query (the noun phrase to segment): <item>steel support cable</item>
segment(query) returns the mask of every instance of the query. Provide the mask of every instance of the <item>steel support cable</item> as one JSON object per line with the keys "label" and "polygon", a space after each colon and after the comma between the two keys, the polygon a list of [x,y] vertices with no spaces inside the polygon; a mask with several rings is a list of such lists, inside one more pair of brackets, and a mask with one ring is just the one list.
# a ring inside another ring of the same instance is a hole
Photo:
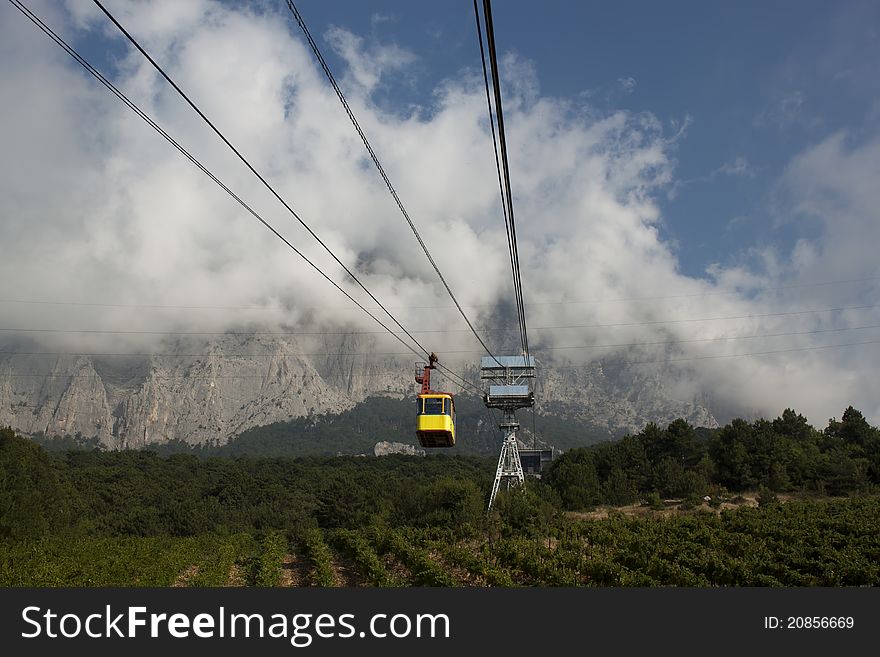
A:
{"label": "steel support cable", "polygon": [[482,390],[477,386],[469,382],[462,376],[456,373],[447,367],[438,362],[437,367],[447,375],[447,377],[457,380],[457,383],[463,387],[465,387],[474,392],[479,396],[482,396]]}
{"label": "steel support cable", "polygon": [[519,315],[524,353],[528,357],[529,351],[521,279],[521,275],[516,236],[514,211],[504,121],[500,82],[500,73],[498,65],[490,0],[483,0],[486,25],[487,46],[493,74],[493,89],[496,103],[495,107],[498,124],[499,143],[506,190],[510,231],[510,245],[514,259],[517,290]]}
{"label": "steel support cable", "polygon": [[326,244],[304,221],[268,182],[185,93],[137,41],[102,4],[99,0],[92,0],[130,42],[151,64],[159,73],[233,152],[239,159],[257,178],[267,189],[345,271],[357,284],[385,313],[426,355],[431,354],[423,345],[418,342],[360,280],[333,252]]}
{"label": "steel support cable", "polygon": [[[120,100],[134,112],[193,164],[300,257],[324,278],[369,316],[387,332],[394,336],[401,344],[417,356],[421,357],[421,353],[408,344],[394,331],[374,315],[325,273],[215,175],[140,108],[37,16],[18,0],[8,0],[15,7]],[[413,342],[421,347],[418,342],[404,330]]]}
{"label": "steel support cable", "polygon": [[[591,345],[570,345],[554,347],[543,347],[540,351],[581,350],[608,348],[634,348],[650,346],[668,346],[697,343],[721,342],[798,336],[880,329],[880,324],[786,332],[712,337],[676,340],[617,343],[603,343]],[[217,355],[206,352],[196,353],[142,352],[93,352],[0,350],[0,355],[66,356],[113,357],[193,358],[237,358],[241,357],[256,358],[275,357],[271,354],[249,352]],[[411,352],[389,352],[371,351],[369,352],[336,352],[300,353],[299,356],[316,357],[373,356],[405,356]],[[18,329],[0,328],[0,331],[40,332],[40,329]],[[472,350],[453,350],[445,353],[467,354],[478,353]],[[220,333],[210,333],[207,335],[220,335]]]}
{"label": "steel support cable", "polygon": [[[66,374],[54,372],[41,373],[37,372],[19,373],[13,372],[3,375],[12,378],[72,378],[76,379],[100,376],[94,372],[84,374],[74,373],[70,373]],[[176,380],[183,379],[203,380],[220,379],[265,379],[265,374],[252,375],[248,374],[234,374],[226,375],[222,374],[210,375],[173,375],[165,377]],[[478,388],[466,382],[462,385],[467,388],[478,396],[482,396],[482,391]],[[373,375],[366,373],[356,373],[349,375],[355,378],[367,378]]]}
{"label": "steel support cable", "polygon": [[[352,335],[381,334],[385,331],[397,336],[397,332],[388,329],[381,331],[264,331],[239,332],[219,331],[117,330],[85,329],[50,329],[19,327],[0,327],[1,332],[42,333],[70,333],[172,335]],[[560,330],[569,329],[630,327],[747,319],[829,313],[835,313],[852,310],[874,309],[880,307],[880,304],[865,305],[769,313],[701,318],[689,318],[601,324],[543,326],[533,327],[533,330]],[[680,340],[654,343],[642,343],[587,345],[583,348],[653,344],[671,344],[679,342],[690,342],[698,340]],[[467,329],[435,329],[412,331],[419,334],[466,332]],[[748,336],[750,337],[778,337],[787,333]],[[496,332],[509,332],[515,329],[498,328],[486,330]],[[742,339],[733,335],[731,338],[722,337],[705,340],[728,339]],[[858,330],[875,326],[853,327],[851,330]],[[804,333],[825,332],[821,330]],[[558,348],[580,348],[580,346]],[[835,331],[838,329],[827,329],[827,331]]]}
{"label": "steel support cable", "polygon": [[533,443],[533,449],[537,449],[537,442],[536,413],[534,405],[531,407],[532,421]]}
{"label": "steel support cable", "polygon": [[521,344],[525,356],[529,353],[521,280],[515,230],[514,215],[509,170],[500,86],[500,77],[498,69],[490,4],[488,0],[483,1],[484,15],[486,26],[487,46],[492,76],[495,104],[495,114],[498,120],[497,143],[494,121],[492,117],[492,103],[489,91],[485,60],[486,52],[484,48],[478,8],[474,0],[475,13],[487,99],[498,173],[509,249]]}
{"label": "steel support cable", "polygon": [[[809,352],[880,344],[880,340],[869,340],[867,341],[790,348],[729,354],[716,354],[700,356],[691,356],[638,361],[621,361],[610,364],[619,367],[627,367],[636,365],[661,364],[707,360],[728,359],[802,352]],[[83,378],[77,374],[37,373],[9,373],[4,375],[13,378]],[[542,369],[551,371],[572,370],[593,367],[592,363],[577,365],[556,365],[546,366]],[[173,377],[177,378],[194,378],[201,379],[220,378],[239,379],[264,378],[266,375],[219,375],[211,377]],[[366,373],[352,376],[372,376]],[[96,376],[93,372],[85,376]]]}
{"label": "steel support cable", "polygon": [[511,247],[511,236],[505,190],[499,153],[498,143],[487,70],[481,24],[477,0],[473,2],[482,70],[487,103],[487,107],[492,139],[496,170],[499,187],[502,212],[507,240],[515,302],[517,306],[518,325],[520,321],[518,285],[515,264]]}
{"label": "steel support cable", "polygon": [[[650,364],[666,364],[679,362],[749,357],[800,352],[808,352],[868,345],[880,344],[880,340],[868,340],[868,341],[801,347],[730,354],[720,354],[667,358],[655,360],[633,361],[623,361],[618,364],[621,366],[643,365]],[[572,365],[570,366],[553,366],[548,369],[556,370],[567,370],[584,368],[592,365]]]}
{"label": "steel support cable", "polygon": [[[161,129],[149,116],[144,113],[98,72],[92,67],[65,43],[59,37],[57,43],[63,47],[75,58],[82,63],[115,94],[132,109],[136,112],[188,158],[194,164],[209,176],[228,193],[247,209],[251,214],[255,216],[286,243],[291,248],[301,256],[330,282],[348,296],[346,292],[337,286],[335,282],[328,278],[297,250],[267,224],[249,207],[210,172],[206,169],[192,156]],[[455,379],[457,383],[463,387],[475,392],[480,396],[481,390],[473,384],[447,367],[438,363],[438,368],[442,370],[450,379]],[[397,339],[414,354],[421,355],[414,349],[401,340],[397,334],[368,312],[364,311],[369,315]],[[207,356],[209,354],[191,354],[190,356],[198,357]],[[353,299],[351,300],[360,307],[360,303]],[[161,355],[159,354],[140,354],[143,355]],[[53,33],[46,32],[54,38]],[[10,0],[14,5],[16,0]],[[175,354],[163,354],[169,356],[171,356]],[[114,354],[103,354],[108,356]],[[350,355],[348,354],[337,354],[340,355]],[[42,27],[38,22],[38,27]]]}
{"label": "steel support cable", "polygon": [[[241,332],[219,331],[128,330],[76,329],[34,328],[22,327],[0,327],[1,332],[40,333],[128,334],[157,335],[346,335],[380,334],[387,332],[397,335],[394,331],[348,331],[260,331]],[[771,313],[701,318],[690,318],[606,324],[551,326],[534,326],[532,330],[552,330],[644,326],[669,324],[747,319],[814,314],[878,308],[880,304]],[[736,336],[700,339],[654,342],[588,345],[580,346],[553,347],[547,349],[563,349],[649,345],[656,344],[674,344],[683,342],[707,341],[761,337],[775,337],[844,330],[860,330],[877,327],[870,325],[837,329],[826,329],[801,332],[768,334],[748,336]],[[466,332],[466,329],[417,330],[412,332],[420,334],[455,332]],[[499,328],[487,330],[499,332],[508,332],[514,329]],[[471,353],[461,351],[453,353]]]}
{"label": "steel support cable", "polygon": [[[43,300],[12,298],[0,298],[0,303],[10,303],[32,305],[53,305],[122,308],[153,309],[270,311],[276,311],[279,309],[263,306],[229,306],[150,304],[127,304],[103,302],[80,302],[68,300]],[[529,303],[524,306],[570,305],[610,303],[695,298],[705,298],[719,296],[741,296],[742,292],[716,292],[640,297],[630,297],[599,299],[587,299]],[[879,276],[863,278],[829,281],[763,288],[760,292],[765,292],[865,282],[879,280]],[[385,306],[397,310],[436,310],[453,309],[455,306]],[[348,306],[325,306],[324,308],[339,310],[348,309]],[[463,305],[470,308],[489,307],[493,304]],[[379,310],[378,306],[367,309]]]}
{"label": "steel support cable", "polygon": [[349,119],[362,141],[371,159],[429,262],[467,325],[485,351],[495,360],[494,355],[473,325],[455,296],[405,207],[378,158],[364,131],[361,127],[349,104],[311,34],[302,16],[292,0],[287,0],[287,5],[304,35],[314,55],[342,105]]}
{"label": "steel support cable", "polygon": [[486,23],[487,46],[493,87],[495,112],[498,122],[497,137],[492,119],[492,100],[493,94],[489,91],[486,71],[485,54],[480,26],[479,12],[475,10],[484,78],[484,83],[486,87],[487,101],[496,159],[496,168],[498,172],[504,218],[507,223],[506,227],[513,279],[514,291],[517,303],[518,320],[521,328],[521,281],[518,275],[518,262],[516,253],[515,229],[512,222],[513,210],[512,197],[506,155],[506,136],[504,130],[502,102],[500,91],[500,73],[497,65],[491,9],[487,0],[483,0],[484,18]]}
{"label": "steel support cable", "polygon": [[515,302],[517,307],[517,321],[520,322],[518,282],[516,275],[516,269],[512,246],[507,201],[498,144],[492,100],[486,63],[486,57],[482,33],[481,23],[477,0],[474,0],[474,12],[481,58],[481,64],[487,103],[487,109],[492,137],[493,148],[503,216],[505,227],[511,271]]}

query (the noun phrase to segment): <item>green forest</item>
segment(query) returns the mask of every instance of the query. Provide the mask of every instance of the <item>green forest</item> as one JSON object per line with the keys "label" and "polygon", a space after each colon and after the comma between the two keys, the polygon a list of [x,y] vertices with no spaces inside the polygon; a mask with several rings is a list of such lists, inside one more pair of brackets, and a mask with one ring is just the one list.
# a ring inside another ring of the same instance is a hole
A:
{"label": "green forest", "polygon": [[735,421],[714,431],[696,429],[679,419],[664,428],[651,424],[633,436],[569,450],[557,457],[540,479],[528,478],[526,486],[501,493],[491,513],[485,511],[496,463],[494,456],[443,453],[424,457],[221,455],[87,449],[49,450],[9,429],[0,430],[0,586],[880,586],[880,432],[852,407],[820,431],[791,409],[775,420]]}

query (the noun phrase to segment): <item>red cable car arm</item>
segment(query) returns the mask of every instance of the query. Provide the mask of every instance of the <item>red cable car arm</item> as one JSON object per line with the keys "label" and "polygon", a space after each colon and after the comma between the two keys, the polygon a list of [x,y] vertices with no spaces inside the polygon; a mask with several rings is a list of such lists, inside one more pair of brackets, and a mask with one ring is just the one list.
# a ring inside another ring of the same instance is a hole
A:
{"label": "red cable car arm", "polygon": [[415,379],[417,383],[421,384],[421,389],[420,394],[424,394],[431,393],[430,376],[431,370],[435,369],[438,358],[435,353],[432,352],[429,356],[429,363],[424,365],[421,375],[416,369]]}

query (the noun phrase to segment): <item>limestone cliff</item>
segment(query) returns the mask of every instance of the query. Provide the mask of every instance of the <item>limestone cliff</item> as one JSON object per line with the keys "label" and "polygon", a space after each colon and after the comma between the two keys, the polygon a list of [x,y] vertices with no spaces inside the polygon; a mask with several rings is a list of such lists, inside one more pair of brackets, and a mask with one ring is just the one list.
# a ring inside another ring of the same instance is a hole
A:
{"label": "limestone cliff", "polygon": [[[31,348],[0,356],[0,426],[10,426],[27,434],[96,436],[108,448],[132,448],[175,440],[191,443],[224,443],[247,428],[314,414],[338,413],[373,395],[414,395],[413,358],[385,355],[363,335],[343,335],[324,338],[322,344],[302,344],[294,335],[254,335],[228,334],[197,346],[188,341],[165,344],[152,355],[61,355]],[[641,429],[648,420],[664,424],[680,416],[698,426],[716,426],[715,418],[706,406],[693,398],[678,399],[670,373],[646,372],[606,362],[573,368],[557,365],[541,369],[536,384],[539,413],[578,418],[617,434]],[[478,371],[463,361],[456,369],[478,384]]]}

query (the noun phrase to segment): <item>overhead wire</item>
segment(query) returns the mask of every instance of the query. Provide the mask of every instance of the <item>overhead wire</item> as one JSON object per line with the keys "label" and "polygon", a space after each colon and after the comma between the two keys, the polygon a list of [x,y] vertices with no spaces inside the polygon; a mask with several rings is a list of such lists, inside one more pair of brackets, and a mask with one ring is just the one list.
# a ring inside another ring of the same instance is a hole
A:
{"label": "overhead wire", "polygon": [[518,287],[513,252],[510,246],[511,241],[510,228],[503,177],[497,138],[494,114],[492,110],[492,105],[481,24],[477,1],[474,0],[473,4],[475,13],[477,33],[484,84],[487,103],[487,108],[492,140],[499,191],[509,255],[512,280],[518,319],[520,322]]}
{"label": "overhead wire", "polygon": [[544,347],[543,350],[562,350],[608,348],[637,348],[647,346],[667,346],[696,343],[773,338],[778,337],[788,337],[826,333],[843,332],[874,329],[880,328],[880,324],[871,325],[810,330],[746,335],[723,336],[699,338],[657,341],[648,341],[621,343],[609,343],[590,345],[575,345]]}
{"label": "overhead wire", "polygon": [[[498,150],[500,154],[501,172],[504,183],[502,191],[503,202],[506,206],[506,220],[508,228],[508,245],[512,264],[515,294],[521,343],[524,355],[529,356],[529,349],[526,320],[522,290],[520,266],[518,254],[513,200],[511,188],[509,161],[505,131],[499,68],[498,64],[490,0],[483,0],[483,16],[486,26],[486,50],[489,59],[494,97],[494,109],[497,125]],[[482,38],[480,34],[481,55],[483,55]],[[485,79],[485,61],[484,57],[483,62]],[[477,21],[479,26],[479,15],[477,11]],[[493,141],[496,133],[493,129]],[[490,101],[490,114],[492,110]]]}
{"label": "overhead wire", "polygon": [[[384,169],[366,135],[359,123],[309,30],[301,14],[292,1],[288,0],[287,5],[305,36],[308,43],[362,141],[370,157],[425,254],[469,328],[483,347],[490,355],[494,356],[465,313],[432,256]],[[517,249],[513,213],[512,196],[510,192],[509,166],[507,162],[506,143],[503,130],[503,115],[500,104],[501,97],[497,69],[497,59],[494,53],[494,33],[491,26],[491,9],[486,1],[483,8],[487,12],[487,34],[489,41],[490,62],[493,66],[493,78],[496,89],[496,112],[498,116],[502,166],[507,187],[506,195],[502,189],[502,196],[506,197],[505,214],[514,280],[517,311],[524,354],[528,355],[528,346]],[[94,0],[113,21],[166,78],[170,79],[98,1]],[[484,74],[485,76],[485,60],[483,56]],[[180,94],[184,94],[174,85]],[[482,53],[482,37],[480,43]],[[187,99],[196,110],[192,102]]]}
{"label": "overhead wire", "polygon": [[[816,345],[812,346],[731,354],[692,356],[676,358],[667,358],[656,360],[632,361],[622,361],[616,364],[623,366],[628,366],[650,364],[663,364],[679,362],[748,357],[821,350],[867,345],[880,344],[880,340],[871,340],[867,341],[827,345]],[[561,370],[582,369],[591,365],[557,365],[545,369]]]}
{"label": "overhead wire", "polygon": [[480,335],[465,312],[433,257],[410,215],[399,196],[370,142],[366,134],[362,128],[307,26],[303,17],[292,0],[287,0],[287,5],[304,35],[311,50],[336,94],[348,117],[362,141],[372,161],[421,248],[455,306],[469,328],[480,344],[491,357],[495,358],[494,354]]}
{"label": "overhead wire", "polygon": [[[186,304],[182,305],[168,304],[145,304],[73,301],[69,300],[6,298],[0,298],[0,303],[35,305],[51,305],[119,308],[205,310],[245,310],[282,312],[281,308],[266,306],[227,306]],[[607,299],[573,299],[567,300],[524,303],[527,307],[550,306],[563,306],[627,302],[655,301],[675,299],[704,298],[722,296],[742,296],[744,291],[729,291],[725,292],[705,292],[675,295],[605,298]],[[880,275],[861,278],[815,282],[760,288],[759,293],[874,281],[880,280]],[[386,305],[386,308],[398,310],[432,310],[455,309],[455,306],[402,306]],[[463,304],[462,308],[491,308],[498,304]],[[337,310],[349,310],[351,306],[319,306],[323,308]],[[371,310],[380,310],[378,306],[364,306]]]}
{"label": "overhead wire", "polygon": [[[538,351],[585,350],[607,348],[637,348],[649,346],[670,346],[684,344],[734,341],[823,334],[876,329],[880,329],[880,324],[772,333],[764,333],[745,335],[730,335],[700,338],[671,340],[610,343],[605,343],[582,345],[542,346]],[[273,358],[277,354],[257,353],[220,354],[203,352],[197,353],[147,352],[91,352],[0,350],[0,355],[76,356],[113,357],[199,358]],[[370,351],[366,352],[323,352],[317,353],[297,352],[295,356],[316,357],[368,356],[405,356],[412,352],[393,352]],[[445,353],[460,354],[480,353],[471,349],[464,350],[449,350]]]}
{"label": "overhead wire", "polygon": [[457,384],[462,387],[462,389],[466,388],[472,392],[475,392],[478,396],[482,396],[482,391],[479,387],[465,379],[464,376],[458,374],[446,366],[438,362],[437,367],[446,374],[446,376],[456,381]]}
{"label": "overhead wire", "polygon": [[[326,331],[203,331],[74,329],[10,327],[0,327],[0,332],[41,333],[61,333],[155,335],[240,335],[244,336],[259,335],[365,335],[389,333],[395,336],[399,333],[386,327],[385,331],[362,331],[348,330]],[[532,330],[562,330],[654,326],[669,324],[741,320],[840,312],[879,308],[880,304],[866,304],[862,305],[840,307],[739,315],[639,321],[595,324],[553,325],[532,327]],[[415,334],[450,333],[467,332],[467,329],[426,329],[410,331]],[[502,328],[483,329],[490,332],[510,332],[518,329]],[[406,345],[410,350],[417,354],[410,346]],[[19,0],[9,0],[14,3]]]}
{"label": "overhead wire", "polygon": [[[715,297],[720,296],[744,296],[744,291],[727,291],[725,292],[706,292],[672,295],[606,298],[608,299],[574,299],[570,300],[526,303],[525,306],[538,306],[561,305],[615,303],[624,302],[656,301],[661,300]],[[880,280],[880,275],[862,278],[826,281],[759,288],[754,289],[756,293],[772,292],[796,289],[876,281]]]}
{"label": "overhead wire", "polygon": [[[397,337],[406,348],[419,355],[412,347],[398,337],[397,333],[384,324],[324,273],[261,217],[237,196],[217,178],[172,138],[159,126],[142,111],[86,61],[82,58],[59,37],[22,4],[16,0],[9,1],[71,56],[130,108],[134,111],[188,159],[250,213],[279,238],[290,248],[300,256],[326,279],[344,294],[361,309],[365,312],[389,333]],[[620,324],[590,325],[575,327],[538,327],[543,329],[556,328],[583,328],[609,326],[643,325],[695,321],[709,321],[758,317],[765,317],[806,313],[839,311],[855,309],[872,308],[877,306],[852,306],[850,307],[800,311],[785,313],[771,313],[739,316],[735,317],[720,317],[700,319],[663,320]],[[510,227],[511,242],[513,246],[512,257],[515,263],[517,284],[518,313],[520,317],[520,328],[522,333],[524,353],[528,356],[528,346],[524,313],[522,300],[521,283],[519,279],[519,269],[518,256],[515,250],[516,245],[512,211],[512,199],[509,183],[509,166],[504,162],[505,176],[508,182],[506,191],[502,190],[503,195],[507,197],[507,203],[510,207]],[[270,190],[274,192],[271,187],[262,177],[226,139],[176,85],[109,13],[98,0],[94,1],[113,21],[176,89],[215,131],[239,157]],[[631,364],[640,364],[654,362],[673,362],[683,360],[697,360],[711,358],[729,358],[812,350],[854,346],[866,344],[874,344],[878,341],[864,342],[799,348],[715,356],[700,356],[691,358],[667,359],[660,361],[636,361]],[[348,269],[308,227],[276,192],[277,197],[312,235],[331,255],[380,307],[402,330],[416,344],[427,353],[427,351],[393,316],[363,285]],[[485,344],[476,332],[467,317],[447,286],[447,290],[471,329],[485,348]],[[496,110],[499,114],[499,127],[501,130],[500,99],[500,86],[496,91]],[[464,384],[477,389],[462,377],[449,370],[448,375],[458,377]],[[501,141],[502,145],[502,159],[506,161],[506,148],[502,131]],[[488,0],[484,0],[484,9],[491,12]],[[855,330],[859,328],[872,328],[870,327],[857,327],[853,329],[827,329],[830,330]],[[491,44],[494,50],[494,36],[488,36]],[[383,175],[392,192],[396,196],[386,176]],[[375,162],[382,173],[380,163],[375,158]],[[28,330],[26,329],[0,329],[1,330]],[[493,68],[497,68],[497,59],[493,64]],[[426,247],[426,255],[431,259]],[[489,31],[488,26],[492,24],[487,23],[487,34]],[[489,21],[492,13],[488,13]],[[405,212],[405,208],[400,204],[401,208]],[[423,243],[417,233],[418,240]],[[757,337],[772,337],[770,336],[754,336]],[[370,149],[364,135],[365,142]],[[219,309],[228,309],[223,306]],[[720,339],[732,339],[730,338],[716,338]],[[732,338],[736,339],[746,339],[744,338]],[[609,346],[619,346],[617,345],[605,345]]]}
{"label": "overhead wire", "polygon": [[[201,112],[186,96],[168,76],[162,70],[155,62],[139,45],[131,36],[128,32],[126,32],[124,28],[112,17],[98,0],[95,0],[95,2],[108,16],[123,32],[141,51],[147,58],[166,78],[177,90],[193,107],[207,122],[207,117],[204,116]],[[235,148],[232,144],[228,142],[222,134],[213,125],[210,121],[208,121],[209,125],[211,125],[218,134],[233,150],[246,164],[248,164],[247,162]],[[387,178],[387,175],[384,175],[384,170],[382,170],[381,165],[376,157],[375,162],[380,171],[383,175],[383,177],[391,190],[394,196],[397,197],[396,192],[394,192],[393,188]],[[644,322],[644,324],[653,323],[666,323],[674,321],[703,321],[701,320],[696,320],[686,319],[684,320],[660,320],[653,322]],[[642,322],[635,322],[631,323],[619,324],[597,325],[592,325],[596,327],[601,326],[612,326],[633,325],[642,324]],[[375,153],[373,153],[368,141],[366,139],[361,130],[359,130],[359,133],[362,134],[362,138],[363,138],[368,149],[371,153],[371,154],[375,159]],[[296,15],[301,19],[301,16],[300,16],[292,2],[289,2],[291,9],[294,13]],[[254,170],[252,166],[251,169],[264,183],[268,185],[259,173]],[[491,9],[489,5],[488,1],[484,3],[484,7],[490,11],[489,17],[491,18]],[[358,128],[356,119],[355,119],[353,114],[350,115],[353,121]],[[329,69],[327,68],[326,67],[326,62],[324,65],[326,70],[331,78],[332,80],[332,73],[329,73]],[[14,5],[20,8],[22,7],[21,3],[19,3],[13,2]],[[717,319],[728,319],[726,318],[707,318],[706,322],[707,321]],[[308,34],[307,29],[305,26],[304,22],[300,25],[303,27],[307,34]],[[484,69],[484,78],[485,76],[485,59],[483,59]],[[361,309],[362,310],[366,311],[364,307],[359,304],[358,304]],[[490,41],[494,41],[494,37],[490,36],[489,35]],[[385,307],[380,304],[380,308],[384,310],[387,308]],[[482,53],[482,37],[480,42],[481,48],[481,55]],[[580,326],[577,328],[585,328],[590,326],[588,325],[586,326]],[[335,80],[333,82],[335,87],[338,91],[338,87],[339,86],[335,85]],[[309,34],[308,37],[312,43],[314,43]],[[408,217],[406,214],[405,208],[402,208],[403,212]],[[755,316],[769,316],[769,314],[767,315],[752,315]],[[357,278],[352,275],[352,276],[358,283]],[[870,280],[868,279],[854,279],[857,280]],[[392,315],[388,313],[391,318],[394,319]],[[469,321],[468,322],[470,327],[473,328]],[[423,350],[427,352],[424,348],[419,345]],[[340,98],[342,99],[344,103],[344,96]],[[475,10],[476,8],[476,0],[475,0],[474,5],[475,3]],[[786,286],[789,287],[799,287],[797,286]],[[823,283],[819,283],[816,285],[825,284]],[[478,30],[479,28],[479,20],[478,22]],[[430,253],[426,254],[430,257]],[[454,295],[450,295],[453,297],[453,301],[454,299]],[[418,342],[414,340],[415,343],[418,344]],[[135,108],[131,108],[136,110],[137,111],[139,111]],[[509,188],[507,189],[508,193],[509,193]],[[807,312],[813,312],[811,311],[804,311]],[[320,54],[318,51],[318,55],[320,56]],[[283,199],[278,199],[283,201],[284,203]],[[404,329],[404,333],[408,333],[405,331]],[[565,328],[563,327],[557,327],[560,328]],[[487,32],[489,31],[487,27]],[[341,92],[337,91],[339,92],[341,96]],[[218,181],[214,180],[216,181],[214,182],[220,182]],[[318,238],[315,235],[316,239]],[[351,272],[348,273],[351,275]],[[832,309],[835,310],[839,310],[837,309]],[[465,318],[467,319],[466,316],[465,314]],[[479,335],[476,336],[479,338]],[[490,111],[490,115],[491,117],[491,113]],[[502,135],[502,139],[503,141],[503,137]],[[402,202],[400,205],[402,206]],[[442,279],[442,275],[441,273],[441,277]],[[837,282],[833,282],[831,283],[835,283]],[[700,296],[702,295],[698,295],[696,296]],[[456,305],[458,305],[457,303],[456,301]],[[367,292],[369,293],[368,289]],[[307,225],[306,228],[308,228]],[[418,234],[417,237],[419,237]],[[346,271],[348,271],[347,268]],[[459,309],[460,311],[460,306]],[[482,344],[482,339],[481,342]]]}
{"label": "overhead wire", "polygon": [[187,103],[212,130],[232,151],[238,158],[257,178],[263,185],[323,248],[334,260],[352,279],[422,351],[427,356],[430,352],[413,337],[394,316],[311,228],[288,203],[229,140],[138,42],[104,6],[99,0],[92,0],[128,40]]}
{"label": "overhead wire", "polygon": [[[185,148],[111,82],[19,0],[8,0],[16,8],[104,86],[159,134],[185,157],[269,230],[324,278],[408,349],[418,356],[422,355],[368,310],[350,294],[334,281],[257,212],[228,187]],[[410,335],[401,327],[404,333],[420,348],[425,351],[416,339]]]}
{"label": "overhead wire", "polygon": [[533,445],[533,449],[537,449],[537,431],[536,412],[535,405],[531,406],[532,423]]}
{"label": "overhead wire", "polygon": [[[841,343],[826,345],[818,345],[771,350],[758,351],[730,354],[716,354],[652,360],[630,361],[617,361],[613,364],[622,367],[650,364],[665,364],[679,362],[749,357],[801,352],[815,351],[880,344],[880,339],[857,342]],[[77,374],[43,373],[21,373],[11,372],[3,375],[12,378],[77,378]],[[181,376],[176,378],[184,379],[195,378],[208,380],[212,378],[249,379],[266,378],[262,375],[225,375],[193,377],[189,375]],[[579,365],[551,365],[543,367],[544,370],[568,370],[590,368],[592,364],[588,363]],[[365,377],[373,375],[367,373],[346,375],[354,377]],[[468,384],[474,390],[478,389],[472,384]],[[86,376],[95,376],[91,373]]]}
{"label": "overhead wire", "polygon": [[[370,297],[394,322],[426,355],[430,353],[391,313],[335,255],[239,151],[232,144],[133,37],[105,7],[97,0],[93,1],[126,37],[186,101],[264,185],[325,249]],[[345,105],[350,117],[355,124],[372,158],[390,189],[401,210],[404,214],[434,268],[469,327],[487,352],[491,352],[481,338],[464,312],[429,253],[424,243],[384,172],[367,139],[347,105],[338,87],[333,79],[334,87]],[[443,367],[448,376],[456,378],[464,386],[475,389],[473,385],[447,368]],[[322,66],[332,79],[332,74],[321,56]],[[315,49],[317,48],[309,34],[309,39]],[[300,23],[307,33],[304,22]]]}
{"label": "overhead wire", "polygon": [[[309,227],[263,177],[216,127],[132,36],[98,0],[93,1],[145,57],[254,174],[299,221],[349,275],[424,352],[429,353],[396,319]],[[528,352],[518,261],[509,177],[509,165],[507,161],[506,144],[503,127],[503,113],[501,105],[500,85],[498,77],[490,1],[484,0],[490,61],[493,69],[493,84],[495,88],[496,110],[499,123],[499,135],[506,190],[502,189],[502,194],[507,200],[505,206],[510,208],[509,224],[511,246],[517,282],[516,287],[524,350]],[[434,268],[469,327],[486,350],[490,352],[455,298],[404,207],[338,86],[293,2],[288,0],[288,6],[296,18],[363,141],[376,166]],[[485,58],[476,1],[474,1],[484,74],[486,79]],[[22,8],[22,4],[11,1],[15,6]],[[366,312],[365,307],[357,305]],[[493,121],[493,143],[494,139],[494,125]]]}

